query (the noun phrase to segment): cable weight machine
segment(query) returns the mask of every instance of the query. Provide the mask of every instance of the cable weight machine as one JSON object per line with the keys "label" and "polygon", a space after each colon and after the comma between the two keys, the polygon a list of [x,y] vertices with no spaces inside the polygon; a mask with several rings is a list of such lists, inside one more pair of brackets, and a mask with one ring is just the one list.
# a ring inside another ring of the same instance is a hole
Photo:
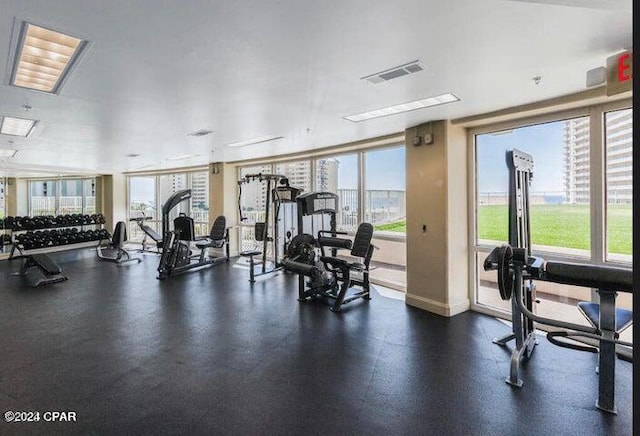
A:
{"label": "cable weight machine", "polygon": [[[242,209],[242,186],[252,183],[264,183],[266,188],[266,196],[264,221],[256,221],[254,225],[254,238],[256,245],[255,249],[241,251],[240,256],[249,258],[250,282],[255,282],[255,277],[272,273],[282,270],[281,257],[286,250],[291,237],[295,232],[295,227],[287,228],[287,216],[293,214],[290,209],[295,207],[297,197],[302,190],[290,186],[287,176],[275,174],[256,173],[244,175],[238,182],[239,193],[238,200],[238,206],[240,222],[247,220]],[[280,252],[282,235],[281,230],[287,236],[282,243],[282,253]],[[273,262],[269,262],[268,255],[271,250],[273,254]],[[259,256],[258,260],[254,259]]]}

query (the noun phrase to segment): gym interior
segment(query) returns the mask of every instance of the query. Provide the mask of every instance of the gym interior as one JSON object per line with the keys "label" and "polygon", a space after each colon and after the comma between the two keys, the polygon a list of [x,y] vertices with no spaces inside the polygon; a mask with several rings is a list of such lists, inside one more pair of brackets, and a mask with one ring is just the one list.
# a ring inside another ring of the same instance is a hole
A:
{"label": "gym interior", "polygon": [[0,64],[5,75],[0,88],[0,412],[0,434],[246,434],[463,435],[633,434],[633,427],[633,114],[632,0],[493,0],[361,2],[260,1],[224,2],[82,1],[2,0],[0,7]]}

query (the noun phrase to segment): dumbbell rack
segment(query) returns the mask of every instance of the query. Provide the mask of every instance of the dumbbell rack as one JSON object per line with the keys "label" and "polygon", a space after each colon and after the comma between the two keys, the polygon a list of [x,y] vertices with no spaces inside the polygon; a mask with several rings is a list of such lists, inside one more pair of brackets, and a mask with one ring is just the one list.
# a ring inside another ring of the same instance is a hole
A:
{"label": "dumbbell rack", "polygon": [[0,253],[4,253],[5,246],[7,247],[11,246],[11,236],[10,229],[6,229],[4,225],[4,220],[0,218]]}
{"label": "dumbbell rack", "polygon": [[[67,229],[80,229],[80,231],[91,230],[97,230],[99,231],[104,229],[104,219],[102,218],[101,222],[85,223],[65,223],[27,229],[16,229],[12,228],[4,230],[9,230],[11,247],[8,259],[11,259],[17,256],[23,256],[33,254],[47,253],[75,249],[96,247],[104,240],[112,237],[108,232],[99,239],[94,239],[86,241],[52,245],[36,248],[25,248],[23,244],[19,241],[18,235],[43,231],[63,231]],[[74,232],[71,234],[77,234],[81,232]]]}

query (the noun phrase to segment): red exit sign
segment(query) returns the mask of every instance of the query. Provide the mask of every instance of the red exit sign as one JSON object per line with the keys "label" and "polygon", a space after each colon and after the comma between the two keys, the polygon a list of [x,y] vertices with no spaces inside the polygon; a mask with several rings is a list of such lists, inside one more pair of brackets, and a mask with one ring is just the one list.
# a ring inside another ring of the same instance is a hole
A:
{"label": "red exit sign", "polygon": [[632,70],[633,66],[632,51],[626,51],[624,52],[607,58],[607,95],[613,95],[632,90]]}

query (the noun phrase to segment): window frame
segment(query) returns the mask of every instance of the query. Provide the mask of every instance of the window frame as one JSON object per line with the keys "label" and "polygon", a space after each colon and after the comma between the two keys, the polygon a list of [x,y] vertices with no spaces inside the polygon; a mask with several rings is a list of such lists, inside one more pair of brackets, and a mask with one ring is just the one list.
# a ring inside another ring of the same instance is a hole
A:
{"label": "window frame", "polygon": [[606,217],[607,213],[606,194],[606,162],[605,113],[634,107],[631,99],[623,99],[612,102],[581,106],[576,108],[558,111],[553,111],[543,114],[525,117],[515,117],[509,120],[478,125],[467,129],[468,181],[468,232],[469,250],[468,254],[469,282],[469,295],[472,310],[491,315],[504,317],[508,312],[492,307],[477,303],[478,293],[477,255],[491,250],[493,246],[477,243],[477,203],[478,193],[476,163],[476,136],[504,130],[508,130],[585,116],[589,117],[590,130],[590,249],[588,257],[534,250],[534,253],[543,257],[547,260],[589,263],[595,265],[604,265],[630,268],[632,263],[615,260],[607,260],[606,237]]}
{"label": "window frame", "polygon": [[[357,184],[358,196],[358,213],[357,218],[358,222],[363,222],[365,214],[366,188],[366,176],[365,153],[381,150],[406,147],[406,142],[402,139],[392,141],[370,145],[363,145],[357,148],[346,146],[342,149],[336,148],[302,156],[293,156],[286,158],[279,158],[275,157],[271,160],[263,159],[241,162],[235,162],[237,171],[236,176],[239,181],[243,169],[259,166],[270,166],[272,174],[274,173],[277,165],[305,161],[310,161],[312,193],[316,191],[317,167],[317,160],[352,155],[356,155],[356,164],[359,176]],[[374,231],[373,238],[388,241],[406,243],[406,233],[389,234],[382,231]],[[372,276],[371,281],[375,284],[379,284],[406,293],[406,283],[400,284],[379,279]],[[247,227],[247,223],[240,223],[237,227],[237,235],[240,246],[242,246],[242,228]],[[351,236],[355,235],[356,228],[347,232]],[[406,207],[406,185],[405,187],[405,209]],[[405,269],[407,265],[400,265]],[[236,189],[236,198],[239,193]]]}
{"label": "window frame", "polygon": [[28,216],[33,216],[33,205],[31,189],[33,183],[53,182],[55,192],[54,196],[55,212],[53,215],[60,215],[61,182],[66,181],[80,181],[82,185],[81,206],[82,210],[82,214],[87,214],[86,208],[87,202],[84,187],[87,182],[93,181],[94,191],[94,199],[95,195],[96,177],[63,177],[61,178],[43,178],[27,179],[27,210]]}
{"label": "window frame", "polygon": [[[210,187],[210,175],[207,168],[198,168],[196,169],[176,169],[173,171],[166,171],[154,173],[135,173],[127,174],[126,186],[127,208],[127,222],[130,227],[128,231],[130,235],[134,235],[133,226],[138,225],[131,220],[131,179],[136,178],[152,178],[154,185],[155,219],[147,222],[150,225],[155,225],[159,232],[161,232],[162,214],[162,206],[163,202],[160,201],[160,177],[165,176],[182,175],[186,175],[186,189],[192,189],[193,173],[205,173],[207,176],[207,222],[193,220],[197,236],[207,236],[209,232],[211,217],[209,213],[211,207],[209,195]],[[191,197],[187,202],[186,208],[190,216],[192,215],[193,205]],[[198,235],[198,228],[204,225],[206,230],[203,235]],[[139,241],[131,241],[135,243]]]}

